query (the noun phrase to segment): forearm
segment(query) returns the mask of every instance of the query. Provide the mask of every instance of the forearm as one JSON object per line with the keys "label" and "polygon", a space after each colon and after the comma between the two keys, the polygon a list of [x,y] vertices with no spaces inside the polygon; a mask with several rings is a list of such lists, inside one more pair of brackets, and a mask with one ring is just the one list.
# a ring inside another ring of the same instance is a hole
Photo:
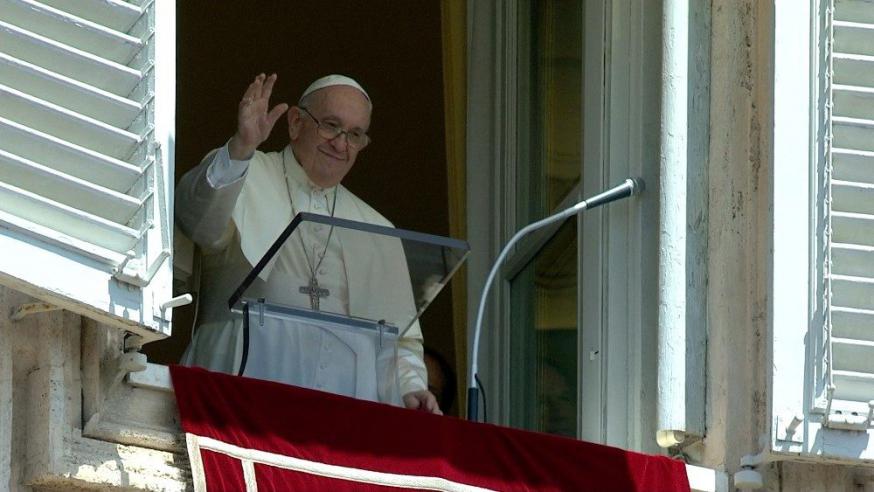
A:
{"label": "forearm", "polygon": [[183,232],[196,243],[205,249],[219,249],[227,242],[232,213],[241,190],[249,162],[235,162],[229,160],[228,149],[224,147],[210,152],[199,165],[184,175],[177,186],[176,197],[176,219]]}
{"label": "forearm", "polygon": [[407,338],[399,340],[398,347],[398,376],[399,380],[400,394],[404,395],[410,392],[427,389],[427,370],[424,361],[424,351],[421,341],[417,339]]}

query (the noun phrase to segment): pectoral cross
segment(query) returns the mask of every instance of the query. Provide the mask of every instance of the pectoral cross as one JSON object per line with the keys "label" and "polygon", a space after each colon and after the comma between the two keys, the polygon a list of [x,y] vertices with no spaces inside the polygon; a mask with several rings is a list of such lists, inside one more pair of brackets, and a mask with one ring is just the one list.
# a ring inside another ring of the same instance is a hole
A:
{"label": "pectoral cross", "polygon": [[318,311],[320,304],[320,298],[329,296],[330,294],[329,290],[324,288],[320,288],[318,281],[314,274],[310,279],[310,280],[308,285],[299,287],[299,291],[300,293],[309,295],[312,310]]}

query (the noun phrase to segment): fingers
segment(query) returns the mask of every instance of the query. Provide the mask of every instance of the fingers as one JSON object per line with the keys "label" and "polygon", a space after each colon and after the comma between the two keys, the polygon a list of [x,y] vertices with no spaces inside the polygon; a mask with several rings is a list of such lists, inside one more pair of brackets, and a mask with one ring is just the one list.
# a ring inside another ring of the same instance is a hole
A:
{"label": "fingers", "polygon": [[[259,97],[267,99],[268,101],[271,96],[274,83],[277,79],[277,75],[274,73],[265,79],[267,80],[262,79],[263,83]],[[262,77],[264,74],[261,74]]]}
{"label": "fingers", "polygon": [[437,402],[436,398],[433,394],[429,392],[425,392],[424,397],[424,405],[425,409],[431,413],[439,415],[443,415],[443,414]]}
{"label": "fingers", "polygon": [[249,85],[243,96],[242,101],[252,101],[260,99],[269,99],[272,93],[273,87],[277,79],[277,74],[272,74],[268,77],[263,72],[255,77],[255,80],[251,83]]}
{"label": "fingers", "polygon": [[427,390],[422,390],[408,393],[403,396],[403,401],[406,408],[423,410],[438,415],[443,415],[435,396]]}
{"label": "fingers", "polygon": [[252,101],[260,96],[262,91],[262,84],[265,76],[266,75],[262,73],[257,76],[253,82],[249,84],[240,102]]}
{"label": "fingers", "polygon": [[285,103],[282,103],[273,108],[267,115],[267,121],[269,126],[272,127],[276,122],[288,109],[289,105]]}

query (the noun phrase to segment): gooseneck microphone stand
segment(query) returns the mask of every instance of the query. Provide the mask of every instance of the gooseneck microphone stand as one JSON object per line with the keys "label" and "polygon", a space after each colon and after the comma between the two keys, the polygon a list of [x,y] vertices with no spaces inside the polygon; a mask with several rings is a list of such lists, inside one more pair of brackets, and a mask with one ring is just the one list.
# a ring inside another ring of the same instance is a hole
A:
{"label": "gooseneck microphone stand", "polygon": [[608,203],[640,193],[644,187],[641,179],[628,178],[621,184],[574,205],[555,214],[526,226],[520,230],[512,237],[499,254],[486,280],[480,299],[475,327],[474,340],[471,355],[471,363],[468,376],[467,405],[467,420],[472,421],[477,421],[478,415],[479,392],[476,384],[479,344],[485,305],[490,288],[499,269],[512,247],[523,237],[533,231],[553,223],[564,220],[584,210],[595,208]]}

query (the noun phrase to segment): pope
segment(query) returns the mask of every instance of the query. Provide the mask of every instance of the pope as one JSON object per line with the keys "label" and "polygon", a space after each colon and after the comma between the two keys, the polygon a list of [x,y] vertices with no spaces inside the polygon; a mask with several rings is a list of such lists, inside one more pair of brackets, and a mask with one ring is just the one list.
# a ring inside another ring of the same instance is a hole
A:
{"label": "pope", "polygon": [[[270,107],[270,97],[278,76],[259,74],[246,89],[238,105],[236,131],[224,146],[209,153],[201,163],[183,176],[176,190],[176,218],[181,230],[199,246],[202,251],[197,329],[181,363],[231,373],[238,371],[244,349],[240,325],[229,320],[227,301],[235,289],[297,212],[309,212],[391,227],[391,223],[340,183],[370,142],[368,134],[373,106],[370,97],[358,82],[343,75],[329,75],[316,80],[306,89],[294,107],[284,103]],[[394,286],[410,284],[391,279],[393,268],[382,269],[386,278],[374,279],[361,274],[352,252],[357,245],[338,239],[330,227],[306,231],[306,242],[301,238],[302,254],[278,258],[274,268],[305,286],[299,289],[300,305],[336,313],[354,313],[370,302],[373,283]],[[366,399],[384,400],[380,389],[361,382],[354,367],[335,356],[343,342],[321,330],[278,329],[262,333],[264,350],[247,363],[244,375],[307,386]],[[397,374],[401,402],[407,407],[441,414],[435,396],[427,390],[427,374],[423,356],[421,329],[416,321],[398,342]],[[258,150],[283,115],[287,116],[289,143],[282,152],[262,152]],[[407,302],[410,293],[404,293],[400,302]],[[298,292],[295,287],[283,292]]]}

